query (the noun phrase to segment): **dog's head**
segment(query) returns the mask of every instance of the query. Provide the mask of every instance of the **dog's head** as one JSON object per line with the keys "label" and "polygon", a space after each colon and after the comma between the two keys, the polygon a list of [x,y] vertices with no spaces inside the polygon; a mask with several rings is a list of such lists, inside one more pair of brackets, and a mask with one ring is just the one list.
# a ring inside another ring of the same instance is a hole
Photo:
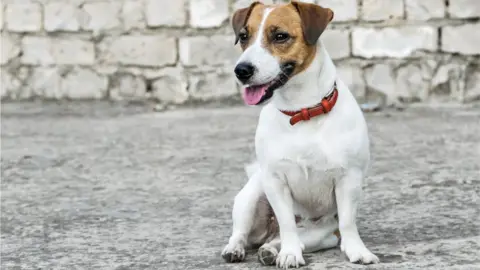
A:
{"label": "dog's head", "polygon": [[232,24],[236,38],[235,44],[240,43],[243,53],[236,64],[235,73],[238,80],[244,86],[243,95],[245,102],[250,105],[258,105],[271,98],[275,90],[285,85],[289,79],[303,71],[310,65],[315,56],[317,41],[333,17],[333,12],[329,9],[313,4],[294,2],[288,4],[269,6],[254,1],[249,7],[237,10],[233,15]]}

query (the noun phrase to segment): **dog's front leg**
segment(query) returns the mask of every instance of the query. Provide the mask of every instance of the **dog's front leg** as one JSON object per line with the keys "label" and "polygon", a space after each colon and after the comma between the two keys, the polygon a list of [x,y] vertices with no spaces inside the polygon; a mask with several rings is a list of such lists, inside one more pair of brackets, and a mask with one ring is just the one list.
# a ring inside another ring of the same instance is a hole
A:
{"label": "dog's front leg", "polygon": [[351,168],[343,178],[336,182],[335,192],[338,210],[339,224],[339,228],[341,236],[341,249],[347,256],[352,263],[357,262],[367,264],[374,263],[378,263],[379,259],[371,252],[365,246],[359,235],[356,223],[357,208],[363,191],[362,192],[363,173],[359,170]]}
{"label": "dog's front leg", "polygon": [[228,262],[239,262],[245,260],[245,247],[247,243],[248,236],[253,226],[255,215],[255,211],[259,198],[263,193],[260,178],[260,169],[252,174],[246,185],[242,189],[235,197],[232,214],[233,224],[233,231],[228,243],[222,253],[222,257]]}
{"label": "dog's front leg", "polygon": [[268,172],[266,172],[264,177],[262,177],[263,188],[269,202],[273,210],[279,225],[281,244],[281,248],[276,260],[277,267],[284,268],[296,267],[297,268],[301,265],[305,265],[305,261],[302,254],[304,247],[298,235],[293,208],[293,201],[292,196],[285,179],[281,179],[275,174]]}

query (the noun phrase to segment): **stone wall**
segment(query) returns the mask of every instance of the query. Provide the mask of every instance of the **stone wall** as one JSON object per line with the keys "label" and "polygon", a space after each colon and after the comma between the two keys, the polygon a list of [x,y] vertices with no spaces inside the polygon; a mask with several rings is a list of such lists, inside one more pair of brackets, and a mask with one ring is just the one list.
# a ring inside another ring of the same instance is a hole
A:
{"label": "stone wall", "polygon": [[[234,37],[228,20],[234,10],[249,4],[247,0],[9,0],[2,0],[0,8],[1,50],[1,100],[33,99],[151,99],[166,103],[180,104],[190,101],[201,101],[237,97],[239,90],[232,75],[232,67],[239,54],[239,48],[233,46]],[[334,9],[335,19],[321,38],[337,64],[343,80],[349,84],[359,101],[386,104],[401,102],[467,102],[480,99],[480,0],[316,0],[319,4]]]}

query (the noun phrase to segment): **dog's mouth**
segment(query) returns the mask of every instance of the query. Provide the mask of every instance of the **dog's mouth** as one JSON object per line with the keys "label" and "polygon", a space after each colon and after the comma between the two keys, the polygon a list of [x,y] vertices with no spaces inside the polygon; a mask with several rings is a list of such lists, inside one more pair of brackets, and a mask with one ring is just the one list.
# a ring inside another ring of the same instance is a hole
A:
{"label": "dog's mouth", "polygon": [[274,83],[274,81],[268,82],[270,83],[259,85],[245,87],[243,91],[243,98],[246,104],[251,105],[258,105],[264,102],[269,99],[273,96],[273,92],[275,89],[271,87]]}
{"label": "dog's mouth", "polygon": [[295,67],[295,63],[291,62],[282,65],[281,72],[276,78],[269,82],[264,84],[256,85],[251,85],[243,89],[243,95],[244,102],[248,105],[259,105],[270,99],[273,95],[275,90],[285,85],[288,81]]}

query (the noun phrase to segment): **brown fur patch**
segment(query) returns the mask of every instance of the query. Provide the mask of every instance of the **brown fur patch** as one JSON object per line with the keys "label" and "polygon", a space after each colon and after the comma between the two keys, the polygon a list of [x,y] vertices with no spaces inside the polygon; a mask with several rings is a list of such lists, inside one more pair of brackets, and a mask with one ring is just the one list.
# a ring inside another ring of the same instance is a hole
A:
{"label": "brown fur patch", "polygon": [[[308,9],[313,8],[314,5],[306,6],[302,3],[289,4],[269,5],[258,4],[253,7],[246,22],[245,27],[239,33],[248,33],[248,40],[241,43],[242,49],[245,50],[254,43],[259,33],[258,32],[266,9],[273,8],[266,20],[263,30],[262,46],[279,59],[280,63],[295,62],[296,66],[295,70],[291,76],[293,76],[305,70],[310,65],[314,58],[316,53],[317,45],[309,45],[305,36],[305,22],[303,21],[298,9],[298,5],[302,5],[302,7]],[[277,33],[287,33],[290,37],[287,41],[282,43],[274,42],[274,38]],[[324,10],[329,17],[330,10],[316,6],[316,9]],[[331,18],[325,19],[323,16],[317,20],[330,22]]]}
{"label": "brown fur patch", "polygon": [[[303,37],[302,22],[300,16],[292,4],[280,6],[272,10],[265,23],[263,39],[262,43],[271,54],[279,58],[281,63],[292,61],[296,62],[296,69],[292,75],[299,73],[306,69],[314,59],[316,51],[316,46],[307,45]],[[285,32],[290,35],[290,39],[284,43],[274,43],[274,35],[280,32]]]}
{"label": "brown fur patch", "polygon": [[338,236],[336,237],[340,239],[341,237],[340,232],[338,229],[334,231],[334,235]]}
{"label": "brown fur patch", "polygon": [[265,12],[266,6],[262,4],[258,4],[254,6],[252,10],[245,26],[245,29],[248,36],[248,41],[244,43],[240,43],[243,50],[246,50],[255,40],[258,34],[259,29],[262,21],[264,12]]}
{"label": "brown fur patch", "polygon": [[248,7],[237,10],[234,14],[232,20],[232,25],[234,32],[236,36],[235,45],[239,40],[239,33],[245,26],[251,14],[251,13],[256,5],[261,4],[261,3],[257,1],[255,2],[254,2]]}
{"label": "brown fur patch", "polygon": [[248,242],[254,246],[261,245],[265,243],[270,241],[279,235],[279,226],[274,214],[273,210],[267,199],[265,195],[262,195],[259,199],[256,206],[255,214],[254,223],[248,237]]}

